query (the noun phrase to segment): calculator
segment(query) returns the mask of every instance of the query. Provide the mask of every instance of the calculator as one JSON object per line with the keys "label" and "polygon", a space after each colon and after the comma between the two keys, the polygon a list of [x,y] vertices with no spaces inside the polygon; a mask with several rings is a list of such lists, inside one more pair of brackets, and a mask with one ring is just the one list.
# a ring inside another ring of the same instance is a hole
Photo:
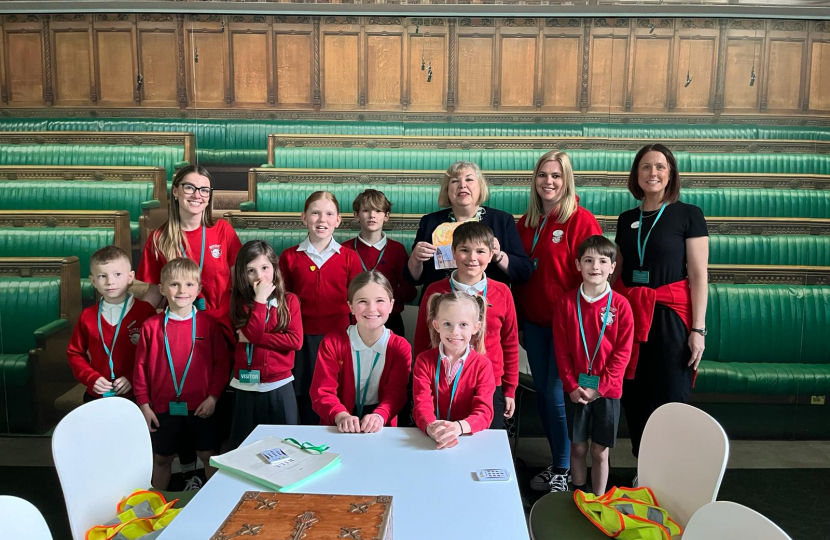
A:
{"label": "calculator", "polygon": [[505,481],[509,480],[510,476],[507,470],[503,469],[481,469],[476,471],[476,475],[479,482]]}

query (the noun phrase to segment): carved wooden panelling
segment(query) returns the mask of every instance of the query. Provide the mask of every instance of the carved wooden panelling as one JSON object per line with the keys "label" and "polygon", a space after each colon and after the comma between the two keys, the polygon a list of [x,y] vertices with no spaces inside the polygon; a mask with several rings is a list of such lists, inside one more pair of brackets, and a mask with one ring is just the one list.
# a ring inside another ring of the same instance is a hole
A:
{"label": "carved wooden panelling", "polygon": [[402,35],[369,35],[367,39],[367,72],[366,105],[371,108],[400,108],[402,83]]}
{"label": "carved wooden panelling", "polygon": [[177,41],[175,32],[171,30],[165,31],[151,31],[139,31],[140,71],[143,79],[142,90],[142,99],[146,105],[167,106],[175,106],[177,97]]}
{"label": "carved wooden panelling", "polygon": [[[759,106],[758,91],[760,87],[761,68],[760,64],[762,41],[730,39],[727,45],[727,57],[724,102],[725,109],[755,109]],[[754,65],[755,80],[752,85],[752,70]]]}
{"label": "carved wooden panelling", "polygon": [[830,111],[830,42],[814,42],[812,49],[812,57],[810,75],[810,96],[809,105],[810,109],[817,109],[826,111]]}
{"label": "carved wooden panelling", "polygon": [[590,107],[595,110],[621,110],[625,104],[625,91],[627,80],[628,38],[610,37],[608,38],[593,38],[591,46],[591,66],[589,78]]}
{"label": "carved wooden panelling", "polygon": [[546,37],[542,69],[542,98],[544,106],[567,110],[577,109],[581,84],[581,37],[576,36],[572,37]]}
{"label": "carved wooden panelling", "polygon": [[[446,51],[445,40],[443,36],[432,36],[428,38],[421,36],[410,36],[409,83],[409,108],[413,110],[442,110],[445,105],[444,100],[446,84],[445,63]],[[432,76],[430,81],[427,80],[430,65],[432,69]],[[426,64],[426,70],[421,70],[422,57]]]}
{"label": "carved wooden panelling", "polygon": [[136,72],[133,35],[131,28],[114,31],[96,31],[97,58],[96,62],[99,93],[98,98],[104,106],[110,102],[116,104],[129,104],[134,98],[134,87],[136,83]]}
{"label": "carved wooden panelling", "polygon": [[184,62],[188,68],[188,95],[192,106],[199,108],[210,107],[223,107],[226,103],[226,86],[225,81],[226,67],[226,50],[224,33],[197,30],[186,32],[186,43],[188,52]]}
{"label": "carved wooden panelling", "polygon": [[268,97],[269,61],[270,57],[268,53],[267,36],[266,32],[254,33],[239,33],[233,32],[230,37],[231,41],[233,76],[233,91],[234,103],[240,104],[263,105],[267,103]]}
{"label": "carved wooden panelling", "polygon": [[536,38],[528,37],[502,37],[501,42],[501,73],[499,102],[501,106],[510,107],[532,107],[534,103],[534,93],[536,69]]}
{"label": "carved wooden panelling", "polygon": [[4,51],[7,69],[6,78],[9,90],[9,103],[22,103],[43,102],[43,80],[42,37],[40,33],[13,33],[9,32],[6,36]]}
{"label": "carved wooden panelling", "polygon": [[493,91],[493,38],[489,36],[483,37],[458,37],[458,80],[457,84],[458,92],[458,109],[475,109],[488,108],[492,105]]}
{"label": "carved wooden panelling", "polygon": [[311,101],[312,44],[310,34],[276,34],[276,42],[277,104],[283,104],[310,105]]}
{"label": "carved wooden panelling", "polygon": [[323,71],[324,104],[340,108],[357,106],[359,97],[358,77],[359,73],[359,35],[348,35],[330,34],[324,36],[323,45]]}
{"label": "carved wooden panelling", "polygon": [[804,43],[775,40],[770,42],[769,53],[768,75],[765,79],[768,81],[766,105],[766,109],[790,110],[800,108],[800,90],[802,57],[804,53]]}
{"label": "carved wooden panelling", "polygon": [[697,110],[702,111],[708,109],[712,99],[714,68],[717,61],[715,39],[681,39],[679,45],[679,59],[675,75],[676,93],[676,110]]}
{"label": "carved wooden panelling", "polygon": [[637,38],[634,42],[634,58],[631,79],[631,99],[632,109],[641,110],[657,110],[666,108],[668,100],[668,80],[670,69],[671,40],[662,38]]}
{"label": "carved wooden panelling", "polygon": [[60,30],[56,30],[54,34],[55,82],[55,91],[56,103],[71,104],[84,104],[89,102],[91,97],[91,85],[90,42],[88,33]]}

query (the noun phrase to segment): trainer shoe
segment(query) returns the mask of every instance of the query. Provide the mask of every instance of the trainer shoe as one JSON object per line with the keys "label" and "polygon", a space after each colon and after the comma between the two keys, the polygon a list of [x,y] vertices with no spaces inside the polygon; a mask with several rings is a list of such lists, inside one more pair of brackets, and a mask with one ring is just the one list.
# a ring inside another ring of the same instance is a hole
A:
{"label": "trainer shoe", "polygon": [[530,486],[532,490],[539,491],[550,491],[550,483],[553,476],[553,466],[551,465],[531,479]]}
{"label": "trainer shoe", "polygon": [[550,492],[568,492],[568,473],[565,474],[553,474],[550,481]]}
{"label": "trainer shoe", "polygon": [[203,485],[201,478],[195,473],[185,485],[183,491],[196,491],[200,489]]}

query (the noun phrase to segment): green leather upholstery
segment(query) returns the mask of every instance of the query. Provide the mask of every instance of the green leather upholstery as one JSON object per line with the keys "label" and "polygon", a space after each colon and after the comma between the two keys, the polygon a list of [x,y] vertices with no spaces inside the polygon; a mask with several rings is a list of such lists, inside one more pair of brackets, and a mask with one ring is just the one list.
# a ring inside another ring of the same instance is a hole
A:
{"label": "green leather upholstery", "polygon": [[[240,240],[243,244],[252,240],[263,240],[269,243],[279,255],[285,249],[298,244],[304,240],[307,234],[306,230],[253,229],[252,229],[235,229]],[[409,252],[414,241],[416,231],[386,231],[389,238],[402,243],[408,252]],[[347,230],[338,230],[335,234],[335,239],[339,242],[343,242],[356,236],[357,231]]]}
{"label": "green leather upholstery", "polygon": [[0,210],[127,210],[131,219],[130,228],[132,244],[137,244],[140,239],[139,218],[142,214],[142,203],[148,203],[153,200],[153,184],[149,182],[99,182],[77,181],[71,182],[42,180],[44,181],[0,181]]}
{"label": "green leather upholstery", "polygon": [[102,228],[50,228],[30,227],[20,228],[0,227],[0,254],[9,257],[75,256],[79,257],[81,281],[82,298],[86,303],[95,299],[95,289],[89,281],[89,261],[92,254],[101,248],[114,243],[114,230]]}
{"label": "green leather upholstery", "polygon": [[830,236],[786,235],[773,236],[751,235],[711,235],[710,240],[710,251],[709,260],[710,264],[758,265],[830,266]]}
{"label": "green leather upholstery", "polygon": [[197,148],[196,153],[199,163],[204,166],[242,166],[257,167],[268,162],[268,153],[264,143],[262,149],[213,149]]}
{"label": "green leather upholstery", "polygon": [[21,354],[0,354],[0,406],[0,433],[13,433],[30,432],[35,420],[35,404],[31,388],[29,358],[27,353]]}
{"label": "green leather upholstery", "polygon": [[827,329],[830,324],[830,287],[820,286],[736,285],[717,284],[709,286],[709,304],[707,314],[707,326],[710,330],[706,349],[695,388],[696,392],[807,395],[824,395],[830,392],[830,342],[827,338]]}

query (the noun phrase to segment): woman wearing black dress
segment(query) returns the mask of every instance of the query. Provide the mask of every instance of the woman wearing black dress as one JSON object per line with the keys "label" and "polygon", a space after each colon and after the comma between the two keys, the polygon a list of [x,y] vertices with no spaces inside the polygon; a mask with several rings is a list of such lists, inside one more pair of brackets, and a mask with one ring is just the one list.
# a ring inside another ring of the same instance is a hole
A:
{"label": "woman wearing black dress", "polygon": [[[661,144],[652,144],[641,149],[635,157],[627,185],[635,198],[643,202],[639,207],[625,212],[618,217],[616,237],[618,255],[616,279],[621,279],[624,286],[633,289],[628,296],[638,322],[642,319],[637,300],[649,295],[654,299],[653,318],[645,342],[640,338],[639,351],[634,378],[624,382],[622,401],[632,441],[632,451],[637,457],[644,427],[651,413],[664,403],[688,401],[695,372],[703,354],[706,331],[705,322],[707,303],[707,268],[709,247],[707,226],[701,208],[680,201],[680,181],[675,159],[670,150]],[[636,291],[636,287],[647,287],[654,291]]]}

